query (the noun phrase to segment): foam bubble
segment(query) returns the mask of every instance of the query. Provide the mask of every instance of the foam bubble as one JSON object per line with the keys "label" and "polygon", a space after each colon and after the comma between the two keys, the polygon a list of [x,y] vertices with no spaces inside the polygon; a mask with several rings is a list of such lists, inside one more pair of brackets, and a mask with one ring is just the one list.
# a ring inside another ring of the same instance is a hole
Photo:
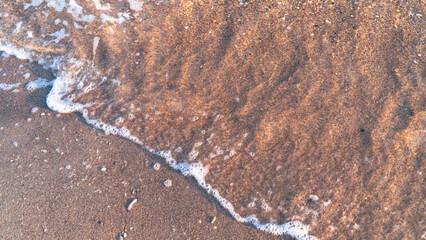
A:
{"label": "foam bubble", "polygon": [[69,36],[70,36],[69,34],[65,33],[65,29],[60,29],[62,30],[59,30],[53,33],[47,35],[55,37],[54,41],[53,39],[52,41],[56,42],[54,43],[58,43],[63,39],[64,39]]}
{"label": "foam bubble", "polygon": [[32,59],[33,53],[25,49],[16,47],[16,46],[10,44],[4,43],[3,44],[0,38],[0,51],[2,51],[6,53],[8,55],[12,55],[19,59],[25,60],[29,59],[30,60]]}
{"label": "foam bubble", "polygon": [[146,1],[131,0],[127,0],[129,4],[130,9],[134,11],[142,11],[143,9],[142,7],[145,2]]}
{"label": "foam bubble", "polygon": [[5,91],[13,89],[20,86],[22,84],[20,83],[7,84],[5,83],[0,83],[0,89],[5,90]]}
{"label": "foam bubble", "polygon": [[33,91],[40,88],[43,88],[54,85],[53,84],[53,79],[52,81],[48,81],[47,79],[42,78],[38,78],[38,79],[31,81],[30,82],[26,84],[26,89],[30,91]]}
{"label": "foam bubble", "polygon": [[32,7],[30,6],[34,7],[38,6],[43,3],[44,0],[32,0],[32,2],[30,3],[24,3],[24,10],[25,10],[30,7]]}
{"label": "foam bubble", "polygon": [[106,11],[110,10],[111,8],[109,3],[102,5],[99,0],[93,0],[93,4],[94,3],[97,10],[101,10]]}
{"label": "foam bubble", "polygon": [[71,97],[64,98],[64,97],[76,83],[81,84],[85,81],[88,76],[93,77],[97,73],[92,69],[83,66],[87,66],[87,61],[77,61],[74,59],[72,59],[67,62],[72,65],[65,70],[61,71],[58,76],[54,82],[53,86],[47,97],[46,104],[47,102],[48,107],[55,111],[62,113],[68,113],[78,111],[82,111],[86,107],[93,105],[91,103],[85,104],[81,104],[73,103]]}
{"label": "foam bubble", "polygon": [[190,152],[189,151],[188,158],[191,162],[192,161],[195,160],[199,153],[199,152],[194,149]]}

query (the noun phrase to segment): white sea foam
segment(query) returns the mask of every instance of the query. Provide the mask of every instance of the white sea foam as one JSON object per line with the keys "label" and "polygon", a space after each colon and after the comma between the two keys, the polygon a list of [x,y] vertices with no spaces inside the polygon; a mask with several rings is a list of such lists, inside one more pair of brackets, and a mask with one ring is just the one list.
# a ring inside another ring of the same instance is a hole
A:
{"label": "white sea foam", "polygon": [[51,36],[55,37],[54,41],[53,39],[52,41],[56,42],[54,43],[58,43],[63,39],[64,39],[70,35],[66,33],[65,34],[65,29],[60,29],[62,30],[59,30],[53,33],[49,34]]}
{"label": "white sea foam", "polygon": [[100,15],[100,17],[103,23],[107,23],[108,22],[114,24],[121,24],[126,21],[126,17],[124,17],[128,15],[124,15],[119,13],[118,16],[119,14],[118,18],[113,17],[109,15],[103,14]]}
{"label": "white sea foam", "polygon": [[18,87],[22,84],[20,83],[7,84],[5,83],[0,83],[0,89],[5,90],[3,91],[7,91]]}
{"label": "white sea foam", "polygon": [[127,0],[129,4],[130,9],[134,11],[142,11],[143,9],[142,7],[145,2],[146,1],[131,0]]}
{"label": "white sea foam", "polygon": [[32,2],[30,3],[24,3],[24,10],[25,10],[30,7],[36,7],[42,4],[44,0],[32,0]]}
{"label": "white sea foam", "polygon": [[19,33],[21,31],[22,23],[24,22],[20,21],[22,22],[18,22],[16,25],[16,27],[14,31],[12,32],[15,33]]}
{"label": "white sea foam", "polygon": [[71,14],[74,18],[78,21],[90,22],[94,20],[95,17],[92,15],[85,15],[83,9],[80,5],[77,4],[75,0],[69,0],[68,4],[67,1],[63,0],[32,0],[32,2],[30,3],[24,3],[23,9],[25,10],[29,8],[30,7],[36,7],[40,6],[45,1],[47,6],[53,8],[55,11],[60,12],[66,9],[67,13]]}
{"label": "white sea foam", "polygon": [[38,79],[31,81],[28,83],[27,83],[25,88],[30,91],[33,91],[40,88],[45,88],[53,85],[53,79],[52,81],[48,81],[47,79],[42,78],[38,78]]}
{"label": "white sea foam", "polygon": [[26,73],[24,75],[23,73],[23,77],[26,79],[29,79],[31,75],[30,73]]}
{"label": "white sea foam", "polygon": [[28,59],[32,60],[33,53],[27,50],[13,45],[8,43],[4,43],[3,44],[2,39],[0,39],[0,50],[8,55],[12,55],[19,59],[25,60]]}
{"label": "white sea foam", "polygon": [[[53,86],[51,90],[48,95],[46,102],[49,108],[55,111],[62,113],[69,113],[77,111],[82,111],[84,108],[92,105],[91,103],[87,104],[77,104],[72,102],[72,99],[63,97],[69,91],[71,87],[77,83],[83,83],[86,79],[90,73],[97,73],[91,69],[85,69],[84,66],[87,67],[87,61],[79,61],[74,59],[70,59],[67,64],[71,64],[72,67],[69,68],[68,71],[60,71],[59,75],[54,82]],[[82,71],[85,74],[81,74]],[[90,63],[89,67],[92,65]],[[91,70],[93,71],[86,71]]]}
{"label": "white sea foam", "polygon": [[93,4],[94,3],[97,10],[107,11],[111,9],[110,5],[109,3],[102,5],[99,0],[93,0]]}

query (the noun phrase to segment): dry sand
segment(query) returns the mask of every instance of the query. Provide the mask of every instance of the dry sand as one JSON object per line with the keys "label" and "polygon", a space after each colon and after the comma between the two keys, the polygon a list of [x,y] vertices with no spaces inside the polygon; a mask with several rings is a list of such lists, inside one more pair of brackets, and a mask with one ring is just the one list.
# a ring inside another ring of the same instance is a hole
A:
{"label": "dry sand", "polygon": [[[48,92],[48,88],[29,91],[20,86],[18,92],[0,90],[0,156],[0,239],[118,239],[126,232],[128,239],[279,239],[279,238],[233,220],[214,200],[200,190],[195,181],[169,169],[161,159],[146,152],[132,142],[113,135],[106,135],[83,122],[77,114],[57,115],[46,107],[45,98]],[[8,74],[2,77],[2,82],[15,82],[20,73],[35,70],[39,76],[46,74],[41,69],[36,70],[31,64],[9,57],[1,59],[0,68]],[[125,208],[133,198],[139,199],[130,211]],[[159,171],[154,170],[152,165],[158,162],[162,164]],[[164,187],[164,181],[169,179],[173,182],[171,187]],[[218,217],[214,224],[210,223],[213,216]],[[31,112],[36,106],[38,111]]]}

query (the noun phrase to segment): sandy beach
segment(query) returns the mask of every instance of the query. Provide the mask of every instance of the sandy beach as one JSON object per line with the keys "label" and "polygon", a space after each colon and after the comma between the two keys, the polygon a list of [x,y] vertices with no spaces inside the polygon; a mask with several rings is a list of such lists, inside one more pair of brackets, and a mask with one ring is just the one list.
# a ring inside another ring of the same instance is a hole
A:
{"label": "sandy beach", "polygon": [[[0,239],[295,239],[300,240],[333,239],[426,239],[424,209],[426,124],[425,5],[418,1],[320,1],[124,0],[120,1],[104,0],[0,0],[0,217]],[[293,238],[271,234],[288,234]]]}

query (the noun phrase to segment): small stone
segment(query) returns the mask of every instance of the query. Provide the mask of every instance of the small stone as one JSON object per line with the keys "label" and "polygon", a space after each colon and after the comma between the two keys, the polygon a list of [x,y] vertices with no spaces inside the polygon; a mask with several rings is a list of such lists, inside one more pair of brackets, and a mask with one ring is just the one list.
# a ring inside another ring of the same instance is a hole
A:
{"label": "small stone", "polygon": [[99,171],[105,172],[107,170],[105,166],[101,166],[99,169],[101,170]]}
{"label": "small stone", "polygon": [[14,147],[18,147],[18,143],[16,142],[12,142],[12,144]]}
{"label": "small stone", "polygon": [[40,109],[38,107],[34,107],[33,108],[32,107],[30,111],[32,112],[30,113],[35,113]]}
{"label": "small stone", "polygon": [[160,163],[156,163],[153,165],[153,169],[157,171],[160,170],[161,164]]}
{"label": "small stone", "polygon": [[164,185],[167,187],[171,187],[172,185],[172,181],[168,179],[169,180],[164,181]]}
{"label": "small stone", "polygon": [[63,168],[67,169],[71,169],[71,165],[67,165]]}
{"label": "small stone", "polygon": [[320,200],[319,199],[319,197],[315,195],[310,195],[309,198],[314,201]]}

